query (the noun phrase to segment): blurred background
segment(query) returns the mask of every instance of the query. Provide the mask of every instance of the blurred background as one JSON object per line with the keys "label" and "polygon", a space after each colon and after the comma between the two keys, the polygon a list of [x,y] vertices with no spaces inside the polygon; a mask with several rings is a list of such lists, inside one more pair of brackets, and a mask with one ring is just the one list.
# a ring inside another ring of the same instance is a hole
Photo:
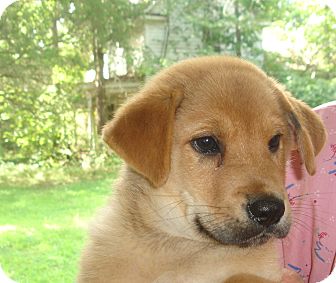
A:
{"label": "blurred background", "polygon": [[0,264],[7,274],[21,282],[74,282],[79,253],[84,241],[88,220],[95,210],[105,202],[121,161],[106,149],[100,138],[102,126],[112,118],[117,108],[129,97],[135,94],[154,73],[182,59],[203,55],[222,54],[231,54],[250,60],[287,87],[290,92],[313,107],[336,99],[336,1],[330,0],[155,0],[20,0],[6,9],[0,20]]}

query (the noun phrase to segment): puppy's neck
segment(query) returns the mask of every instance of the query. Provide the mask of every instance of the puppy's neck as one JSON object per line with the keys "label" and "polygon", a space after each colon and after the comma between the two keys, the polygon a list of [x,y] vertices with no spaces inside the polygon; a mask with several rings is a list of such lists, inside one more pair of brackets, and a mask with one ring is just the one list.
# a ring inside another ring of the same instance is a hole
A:
{"label": "puppy's neck", "polygon": [[[156,188],[145,178],[127,166],[123,166],[119,182],[116,186],[115,197],[116,204],[119,208],[119,214],[123,214],[121,219],[126,222],[123,226],[126,227],[135,239],[144,239],[148,242],[152,236],[154,243],[158,243],[160,238],[162,243],[166,244],[174,242],[184,245],[191,245],[196,244],[198,247],[203,244],[208,247],[210,242],[198,237],[192,226],[194,225],[186,219],[187,209],[184,199],[188,197],[184,193],[174,189],[164,187]],[[194,238],[198,238],[197,242]]]}

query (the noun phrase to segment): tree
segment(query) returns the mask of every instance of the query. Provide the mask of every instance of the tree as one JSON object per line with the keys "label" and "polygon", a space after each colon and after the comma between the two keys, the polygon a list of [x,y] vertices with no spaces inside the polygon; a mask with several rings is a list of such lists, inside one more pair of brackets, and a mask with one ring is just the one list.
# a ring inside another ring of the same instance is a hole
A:
{"label": "tree", "polygon": [[[128,50],[128,43],[137,18],[141,15],[146,3],[138,5],[133,4],[127,0],[105,1],[92,1],[44,0],[42,1],[19,1],[10,6],[1,18],[0,35],[0,105],[1,119],[0,128],[1,134],[0,147],[5,159],[16,160],[20,159],[33,162],[56,160],[71,160],[75,158],[76,152],[75,148],[86,151],[88,147],[88,141],[82,136],[83,130],[78,134],[78,125],[76,119],[83,116],[87,108],[87,102],[82,88],[84,73],[91,68],[95,68],[96,74],[95,83],[97,91],[88,95],[91,100],[89,115],[92,126],[96,112],[98,117],[98,129],[99,133],[106,120],[105,97],[105,80],[103,76],[103,57],[110,47],[118,43]],[[95,136],[91,130],[90,138],[91,142],[90,150],[96,149]]]}
{"label": "tree", "polygon": [[73,23],[71,32],[81,40],[82,46],[89,47],[90,51],[93,56],[93,66],[96,73],[95,80],[96,91],[97,123],[97,132],[101,133],[102,127],[106,124],[108,117],[108,113],[106,107],[106,101],[105,84],[106,80],[103,75],[104,60],[104,56],[111,46],[116,46],[117,43],[127,48],[138,18],[143,14],[144,4],[136,5],[127,0],[121,0],[109,1],[99,0],[95,1],[87,0],[82,1],[76,0],[73,3],[75,10],[70,18]]}
{"label": "tree", "polygon": [[283,36],[285,40],[289,41],[297,39],[299,32],[303,37],[304,43],[300,49],[289,49],[286,56],[279,56],[279,54],[266,54],[265,67],[268,71],[286,85],[294,95],[310,104],[312,106],[316,106],[325,102],[335,100],[336,96],[336,47],[334,43],[336,39],[334,28],[336,25],[336,16],[331,7],[318,1],[304,1],[299,0],[291,2],[283,17],[273,24],[283,29]]}
{"label": "tree", "polygon": [[[65,92],[73,88],[69,86],[78,81],[80,73],[78,69],[78,54],[65,48],[61,57],[58,53],[58,43],[69,44],[68,39],[65,33],[52,33],[51,30],[55,31],[54,5],[61,2],[42,2],[17,2],[10,7],[1,18],[0,53],[0,83],[2,87],[0,91],[1,109],[1,136],[5,139],[1,139],[2,147],[7,149],[7,155],[14,159],[20,158],[32,161],[52,158],[61,158],[69,147],[68,128],[65,123],[72,124],[66,114],[71,108],[70,104],[72,97]],[[66,72],[67,77],[63,76]],[[65,8],[60,5],[59,8]]]}
{"label": "tree", "polygon": [[195,29],[202,31],[203,49],[210,53],[224,53],[233,54],[239,57],[245,57],[254,59],[263,53],[261,46],[261,39],[262,29],[276,19],[280,18],[285,8],[284,1],[233,0],[225,1],[193,1],[189,0],[187,6],[187,14]]}

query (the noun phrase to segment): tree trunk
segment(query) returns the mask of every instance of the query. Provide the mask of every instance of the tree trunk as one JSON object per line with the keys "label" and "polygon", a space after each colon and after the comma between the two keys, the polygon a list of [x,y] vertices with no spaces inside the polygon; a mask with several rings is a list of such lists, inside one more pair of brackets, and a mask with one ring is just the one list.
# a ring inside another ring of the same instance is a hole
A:
{"label": "tree trunk", "polygon": [[94,110],[92,93],[90,91],[87,96],[88,116],[87,132],[88,136],[89,144],[89,148],[92,153],[92,151],[96,152],[96,136]]}
{"label": "tree trunk", "polygon": [[54,47],[58,55],[58,36],[57,21],[58,21],[60,16],[59,15],[59,11],[58,2],[59,1],[55,0],[54,5],[54,14],[53,18],[52,35],[53,47]]}
{"label": "tree trunk", "polygon": [[169,45],[170,29],[170,21],[171,5],[169,0],[168,0],[166,1],[165,2],[167,11],[166,20],[167,18],[166,26],[166,30],[163,42],[162,52],[161,53],[161,57],[165,59],[167,55],[168,45]]}
{"label": "tree trunk", "polygon": [[97,134],[101,134],[103,126],[106,124],[107,120],[106,101],[105,84],[105,80],[103,76],[104,58],[104,54],[100,45],[96,29],[93,36],[93,45],[94,63],[96,75],[95,78],[95,85],[97,90],[96,93],[97,120]]}
{"label": "tree trunk", "polygon": [[241,33],[239,20],[240,14],[239,8],[239,4],[238,0],[237,0],[234,2],[235,18],[236,18],[235,25],[235,46],[236,55],[239,57],[241,57],[241,46],[242,42],[241,37]]}
{"label": "tree trunk", "polygon": [[74,142],[74,146],[77,150],[78,146],[78,140],[77,127],[78,129],[77,122],[77,110],[76,108],[72,108],[73,112],[73,132]]}

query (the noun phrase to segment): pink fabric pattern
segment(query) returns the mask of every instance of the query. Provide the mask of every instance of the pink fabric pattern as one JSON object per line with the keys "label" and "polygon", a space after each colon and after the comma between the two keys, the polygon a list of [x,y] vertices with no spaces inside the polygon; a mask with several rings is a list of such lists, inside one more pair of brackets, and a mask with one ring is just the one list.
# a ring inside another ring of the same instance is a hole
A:
{"label": "pink fabric pattern", "polygon": [[284,264],[286,268],[293,270],[300,274],[304,279],[305,283],[312,283],[319,282],[326,278],[331,272],[335,265],[336,249],[336,101],[319,106],[314,109],[320,116],[324,122],[328,132],[327,142],[316,160],[316,166],[317,170],[315,176],[309,176],[302,165],[298,156],[294,156],[288,164],[287,172],[286,187],[292,210],[292,227],[288,236],[281,241]]}

